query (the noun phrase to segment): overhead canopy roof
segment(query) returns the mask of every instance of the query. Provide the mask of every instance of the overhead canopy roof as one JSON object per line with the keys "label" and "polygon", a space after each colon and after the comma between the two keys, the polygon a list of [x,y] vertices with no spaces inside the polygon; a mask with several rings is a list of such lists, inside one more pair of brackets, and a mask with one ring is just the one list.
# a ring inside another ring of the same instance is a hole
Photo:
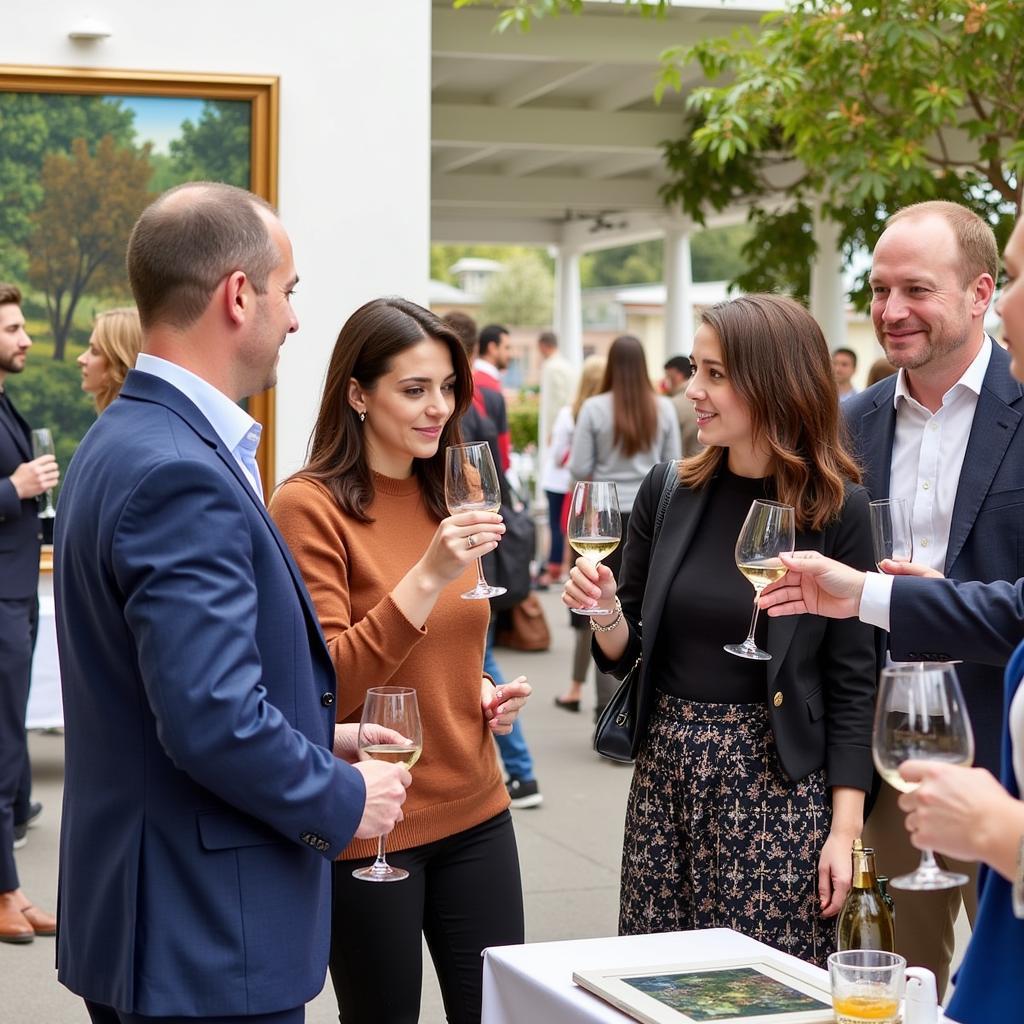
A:
{"label": "overhead canopy roof", "polygon": [[583,248],[606,246],[614,235],[626,240],[656,234],[666,211],[657,191],[667,178],[660,143],[681,136],[686,94],[704,81],[697,68],[684,78],[682,93],[667,94],[659,107],[652,97],[664,48],[728,34],[744,25],[755,26],[763,13],[781,6],[768,0],[729,2],[676,0],[664,18],[642,17],[637,10],[608,2],[589,3],[583,16],[565,15],[536,22],[530,32],[495,32],[497,13],[488,7],[452,10],[451,0],[434,0],[432,54],[432,237],[435,242],[479,242],[560,243],[569,231]]}

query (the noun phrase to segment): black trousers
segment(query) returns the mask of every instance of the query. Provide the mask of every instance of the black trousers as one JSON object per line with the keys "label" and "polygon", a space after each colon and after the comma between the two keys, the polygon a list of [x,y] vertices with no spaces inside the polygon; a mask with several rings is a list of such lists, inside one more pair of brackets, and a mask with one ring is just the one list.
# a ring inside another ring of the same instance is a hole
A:
{"label": "black trousers", "polygon": [[27,747],[25,725],[33,649],[38,617],[38,597],[34,594],[26,598],[0,599],[0,893],[18,889],[19,882],[12,848],[15,804],[25,776],[27,761]]}
{"label": "black trousers", "polygon": [[334,866],[331,974],[343,1024],[416,1024],[419,1018],[422,980],[422,936],[426,939],[438,976],[449,1024],[479,1024],[482,993],[482,950],[486,947],[524,942],[522,891],[516,842],[510,813],[506,811],[479,825],[436,842],[388,855],[388,862],[411,872],[407,880],[389,883],[375,883],[354,879],[351,872],[370,860],[338,861]]}
{"label": "black trousers", "polygon": [[86,1006],[92,1024],[303,1024],[305,1017],[305,1007],[301,1006],[285,1011],[268,1014],[245,1016],[213,1017],[151,1017],[118,1011],[108,1006],[85,1000]]}

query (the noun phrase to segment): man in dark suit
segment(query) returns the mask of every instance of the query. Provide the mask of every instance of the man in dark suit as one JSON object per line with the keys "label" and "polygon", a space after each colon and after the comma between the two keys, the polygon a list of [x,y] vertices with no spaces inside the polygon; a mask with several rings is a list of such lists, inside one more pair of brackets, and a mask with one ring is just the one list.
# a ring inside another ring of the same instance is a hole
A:
{"label": "man in dark suit", "polygon": [[[1024,549],[1017,538],[1024,491],[1024,389],[1011,377],[1009,356],[985,334],[983,324],[998,274],[998,250],[991,228],[971,211],[952,203],[926,202],[905,209],[891,217],[874,250],[872,268],[872,316],[879,341],[900,373],[845,401],[843,409],[872,498],[905,498],[910,509],[915,561],[953,580],[1013,580],[1024,575]],[[934,893],[900,892],[897,952],[937,973],[940,997],[945,988],[953,949],[953,926],[962,901],[972,922],[976,907],[976,863],[954,865],[972,880],[961,889]],[[975,732],[976,763],[998,773],[1002,712],[1002,677],[990,658],[981,657],[958,668]],[[875,847],[880,872],[892,877],[912,870],[919,856],[907,837],[894,789],[883,787],[864,831],[865,844]],[[862,618],[889,630],[890,655],[903,660],[935,660],[944,643],[938,630],[928,639],[905,634],[895,613],[890,622],[889,603],[893,577],[870,573],[861,604]]]}
{"label": "man in dark suit", "polygon": [[38,617],[38,582],[41,533],[36,498],[58,482],[58,463],[50,454],[33,460],[30,429],[13,404],[5,386],[8,376],[22,372],[32,343],[26,331],[19,290],[13,285],[0,283],[0,941],[18,944],[33,942],[35,935],[54,935],[55,919],[30,905],[31,901],[21,892],[13,853],[16,803],[20,787],[25,788],[27,753],[25,726],[33,648]]}
{"label": "man in dark suit", "polygon": [[128,273],[144,330],[144,350],[118,398],[85,436],[67,474],[56,531],[56,598],[66,726],[66,783],[61,837],[58,977],[85,999],[92,1021],[107,1024],[251,1019],[269,1024],[297,1023],[324,982],[330,937],[330,862],[352,838],[384,834],[399,820],[409,775],[402,767],[357,759],[354,726],[334,726],[335,675],[308,595],[283,540],[266,513],[255,456],[261,428],[236,403],[275,384],[279,349],[298,324],[290,302],[297,279],[288,237],[272,209],[252,194],[223,185],[192,183],[167,192],[140,216],[128,246]]}

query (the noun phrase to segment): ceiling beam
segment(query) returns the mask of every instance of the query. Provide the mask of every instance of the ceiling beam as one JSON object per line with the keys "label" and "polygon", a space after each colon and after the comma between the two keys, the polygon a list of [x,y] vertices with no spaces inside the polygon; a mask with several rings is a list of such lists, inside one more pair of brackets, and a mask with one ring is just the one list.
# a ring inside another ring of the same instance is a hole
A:
{"label": "ceiling beam", "polygon": [[633,172],[653,169],[661,163],[662,158],[660,153],[655,155],[649,154],[620,154],[609,156],[605,158],[596,158],[585,164],[581,171],[582,177],[589,179],[606,179]]}
{"label": "ceiling beam", "polygon": [[544,246],[558,244],[561,234],[561,223],[550,219],[516,217],[512,219],[488,218],[484,219],[449,216],[437,211],[431,220],[431,242],[455,244],[508,244]]}
{"label": "ceiling beam", "polygon": [[499,110],[491,106],[464,104],[433,104],[432,109],[432,140],[437,145],[464,146],[468,145],[588,150],[598,152],[660,152],[660,143],[681,135],[684,123],[682,114],[657,112],[611,113],[583,110],[516,108]]}
{"label": "ceiling beam", "polygon": [[585,63],[546,63],[538,66],[499,88],[491,95],[490,102],[497,107],[518,107],[537,99],[592,70],[593,65]]}
{"label": "ceiling beam", "polygon": [[649,180],[586,180],[575,177],[534,176],[517,179],[514,188],[510,188],[508,179],[500,175],[435,175],[432,179],[432,202],[435,207],[477,206],[505,212],[506,217],[521,207],[541,206],[576,211],[605,211],[619,209],[661,209],[663,205],[658,195],[657,185]]}
{"label": "ceiling beam", "polygon": [[465,148],[438,158],[432,169],[432,174],[447,174],[464,168],[492,156],[500,150],[498,146],[473,149]]}
{"label": "ceiling beam", "polygon": [[507,177],[518,178],[554,166],[569,158],[569,154],[555,150],[545,149],[547,150],[523,151],[507,160],[503,166],[503,172]]}

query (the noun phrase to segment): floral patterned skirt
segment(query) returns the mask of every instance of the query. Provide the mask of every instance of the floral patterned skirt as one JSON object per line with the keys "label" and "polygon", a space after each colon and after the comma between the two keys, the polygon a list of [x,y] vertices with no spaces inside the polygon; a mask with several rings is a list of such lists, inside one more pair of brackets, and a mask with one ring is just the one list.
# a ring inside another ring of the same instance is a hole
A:
{"label": "floral patterned skirt", "polygon": [[831,827],[831,806],[822,770],[794,783],[787,779],[778,763],[767,707],[759,704],[698,703],[659,693],[648,730],[638,755],[627,808],[621,880],[619,933],[628,934],[729,927],[824,968],[835,944],[834,920],[820,917],[817,890],[818,856]]}

